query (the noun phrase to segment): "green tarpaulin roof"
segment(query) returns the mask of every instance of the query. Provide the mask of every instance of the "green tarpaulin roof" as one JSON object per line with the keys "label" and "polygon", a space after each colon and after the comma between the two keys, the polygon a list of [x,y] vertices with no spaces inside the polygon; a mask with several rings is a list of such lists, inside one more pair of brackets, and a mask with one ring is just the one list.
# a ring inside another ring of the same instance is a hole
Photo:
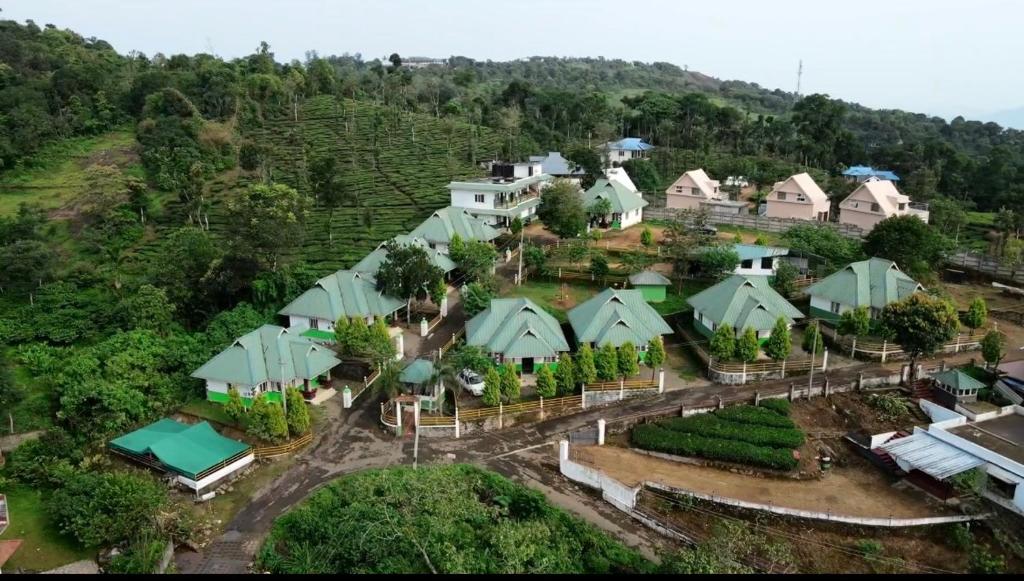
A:
{"label": "green tarpaulin roof", "polygon": [[559,323],[554,317],[526,298],[492,299],[489,308],[473,317],[466,325],[466,340],[468,345],[482,346],[490,353],[499,353],[507,357],[556,357],[562,352],[568,351],[569,347]]}
{"label": "green tarpaulin roof", "polygon": [[218,434],[206,421],[193,425],[184,424],[171,419],[162,419],[150,425],[120,437],[110,442],[110,447],[139,456],[151,454],[170,470],[192,479],[203,472],[248,450],[250,446]]}
{"label": "green tarpaulin roof", "polygon": [[627,341],[639,347],[647,344],[653,337],[672,333],[672,330],[652,306],[646,302],[641,292],[637,290],[623,290],[607,289],[569,311],[568,318],[579,342],[592,342],[599,346],[608,343],[618,347]]}
{"label": "green tarpaulin roof", "polygon": [[716,325],[727,325],[742,330],[749,326],[758,331],[772,330],[778,317],[782,317],[791,325],[796,318],[802,318],[803,314],[770,286],[768,277],[733,275],[727,279],[691,297],[687,301],[696,311],[711,319]]}
{"label": "green tarpaulin roof", "polygon": [[920,284],[901,271],[895,263],[889,260],[878,258],[872,258],[868,260],[853,263],[810,286],[805,291],[808,295],[855,308],[863,306],[881,309],[890,303],[898,301],[923,288]]}

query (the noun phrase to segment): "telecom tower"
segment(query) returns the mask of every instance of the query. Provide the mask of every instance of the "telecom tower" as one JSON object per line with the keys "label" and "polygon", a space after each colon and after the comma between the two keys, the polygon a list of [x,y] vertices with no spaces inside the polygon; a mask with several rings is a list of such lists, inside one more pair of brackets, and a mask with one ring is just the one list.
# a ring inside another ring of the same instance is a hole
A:
{"label": "telecom tower", "polygon": [[803,67],[802,62],[802,58],[799,62],[797,78],[796,94],[798,98],[801,93],[801,87]]}

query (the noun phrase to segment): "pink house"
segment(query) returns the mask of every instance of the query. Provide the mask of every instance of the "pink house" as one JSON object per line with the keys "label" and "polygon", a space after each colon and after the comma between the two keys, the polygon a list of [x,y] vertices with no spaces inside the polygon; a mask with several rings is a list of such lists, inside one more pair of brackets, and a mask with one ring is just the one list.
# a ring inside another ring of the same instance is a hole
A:
{"label": "pink house", "polygon": [[687,209],[698,210],[703,203],[722,200],[723,197],[719,189],[719,181],[711,179],[702,168],[686,172],[675,181],[666,191],[666,207],[674,209]]}
{"label": "pink house", "polygon": [[812,220],[824,222],[828,220],[831,204],[826,194],[807,173],[800,173],[776,184],[766,199],[766,216],[772,218]]}
{"label": "pink house", "polygon": [[869,178],[840,203],[839,223],[857,225],[864,230],[869,231],[882,220],[895,216],[915,215],[927,224],[929,217],[927,204],[913,203],[908,196],[899,192],[891,181]]}

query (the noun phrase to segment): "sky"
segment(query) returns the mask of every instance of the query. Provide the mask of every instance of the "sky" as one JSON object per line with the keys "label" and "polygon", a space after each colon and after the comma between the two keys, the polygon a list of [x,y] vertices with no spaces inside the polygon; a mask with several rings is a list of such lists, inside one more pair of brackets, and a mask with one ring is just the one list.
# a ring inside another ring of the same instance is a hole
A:
{"label": "sky", "polygon": [[822,93],[875,108],[897,108],[947,117],[985,118],[997,112],[1024,107],[1024,79],[1019,58],[1024,54],[1024,36],[1016,31],[1024,20],[1024,3],[1017,0],[864,0],[848,3],[823,0],[642,0],[638,2],[603,0],[365,0],[361,1],[259,0],[0,0],[0,18],[54,25],[108,41],[121,53],[136,49],[148,55],[211,52],[227,59],[249,54],[265,39],[279,61],[303,59],[307,50],[328,54],[360,53],[367,59],[398,53],[407,56],[465,56],[479,60],[508,60],[532,56],[600,56],[648,62],[666,61],[719,78],[755,82],[765,87],[795,91],[799,61],[803,61],[802,94]]}

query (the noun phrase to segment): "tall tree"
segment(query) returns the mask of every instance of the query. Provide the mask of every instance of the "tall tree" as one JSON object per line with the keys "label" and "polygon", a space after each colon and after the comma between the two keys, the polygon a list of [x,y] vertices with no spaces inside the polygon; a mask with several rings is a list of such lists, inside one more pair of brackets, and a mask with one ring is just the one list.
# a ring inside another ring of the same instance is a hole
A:
{"label": "tall tree", "polygon": [[549,398],[555,396],[557,389],[555,377],[551,370],[548,366],[541,366],[536,373],[536,386],[537,394],[541,397],[545,397]]}
{"label": "tall tree", "polygon": [[987,306],[984,298],[979,296],[972,301],[964,317],[963,323],[970,328],[972,333],[984,326],[987,320],[988,314]]}
{"label": "tall tree", "polygon": [[709,343],[709,352],[710,356],[719,361],[725,361],[730,359],[734,356],[736,349],[736,343],[733,328],[728,325],[719,325],[713,333]]}
{"label": "tall tree", "polygon": [[931,271],[934,265],[940,264],[943,255],[950,247],[949,241],[937,230],[911,214],[888,218],[877,224],[865,238],[864,249],[869,256],[891,259],[912,273],[923,274]]}
{"label": "tall tree", "polygon": [[953,339],[959,331],[960,325],[955,307],[948,301],[921,293],[915,293],[900,301],[888,304],[881,312],[881,323],[889,334],[910,357],[911,371],[911,380],[914,375],[918,358],[932,354],[943,345]]}
{"label": "tall tree", "polygon": [[574,238],[585,231],[587,220],[581,197],[576,186],[570,182],[563,180],[556,180],[553,184],[544,190],[541,196],[541,203],[537,210],[537,216],[543,222],[547,229],[561,238]]}
{"label": "tall tree", "polygon": [[501,402],[502,396],[501,386],[502,384],[502,377],[497,368],[492,367],[486,371],[484,378],[485,385],[482,397],[482,403],[487,406],[496,406]]}
{"label": "tall tree", "polygon": [[613,345],[609,342],[600,347],[595,354],[595,366],[598,379],[602,381],[614,381],[618,376],[618,356],[616,350]]}
{"label": "tall tree", "polygon": [[597,380],[597,373],[595,365],[595,358],[594,353],[591,347],[587,342],[579,346],[574,362],[575,378],[578,382],[585,384],[592,383]]}
{"label": "tall tree", "polygon": [[792,340],[788,324],[784,318],[779,317],[774,325],[771,335],[765,343],[763,348],[766,355],[776,362],[784,360],[789,357],[792,349]]}
{"label": "tall tree", "polygon": [[1005,337],[1001,333],[995,330],[990,330],[983,338],[981,342],[982,355],[993,371],[997,370],[1001,360],[1006,356]]}
{"label": "tall tree", "polygon": [[443,281],[443,271],[432,263],[426,250],[418,246],[398,244],[395,240],[389,240],[384,247],[387,256],[378,271],[376,279],[378,289],[390,296],[406,298],[410,302],[415,299],[424,300],[430,296],[430,289],[437,287],[439,281]]}
{"label": "tall tree", "polygon": [[636,349],[632,342],[626,341],[618,348],[618,373],[624,377],[631,377],[639,373],[638,357]]}
{"label": "tall tree", "polygon": [[[567,352],[560,355],[556,375],[557,390],[559,395],[569,395],[574,394],[577,382],[583,379],[577,376],[577,366]],[[591,367],[593,367],[593,362],[591,357]]]}
{"label": "tall tree", "polygon": [[501,379],[500,383],[502,397],[509,403],[514,403],[519,400],[521,392],[521,384],[520,379],[513,364],[509,363],[502,366],[501,371]]}
{"label": "tall tree", "polygon": [[659,334],[650,339],[647,346],[645,362],[652,370],[652,379],[659,368],[666,361],[666,353],[663,339]]}
{"label": "tall tree", "polygon": [[747,327],[736,342],[736,357],[740,360],[748,363],[756,360],[759,350],[759,343],[756,331],[751,327]]}
{"label": "tall tree", "polygon": [[255,257],[273,270],[277,269],[280,256],[287,251],[301,246],[305,233],[305,222],[310,200],[285,184],[258,184],[249,187],[227,204],[231,219],[232,243],[237,252]]}
{"label": "tall tree", "polygon": [[305,434],[309,431],[311,423],[308,407],[298,389],[291,387],[286,390],[286,396],[288,400],[288,407],[286,415],[286,420],[288,431],[292,436],[300,436]]}

